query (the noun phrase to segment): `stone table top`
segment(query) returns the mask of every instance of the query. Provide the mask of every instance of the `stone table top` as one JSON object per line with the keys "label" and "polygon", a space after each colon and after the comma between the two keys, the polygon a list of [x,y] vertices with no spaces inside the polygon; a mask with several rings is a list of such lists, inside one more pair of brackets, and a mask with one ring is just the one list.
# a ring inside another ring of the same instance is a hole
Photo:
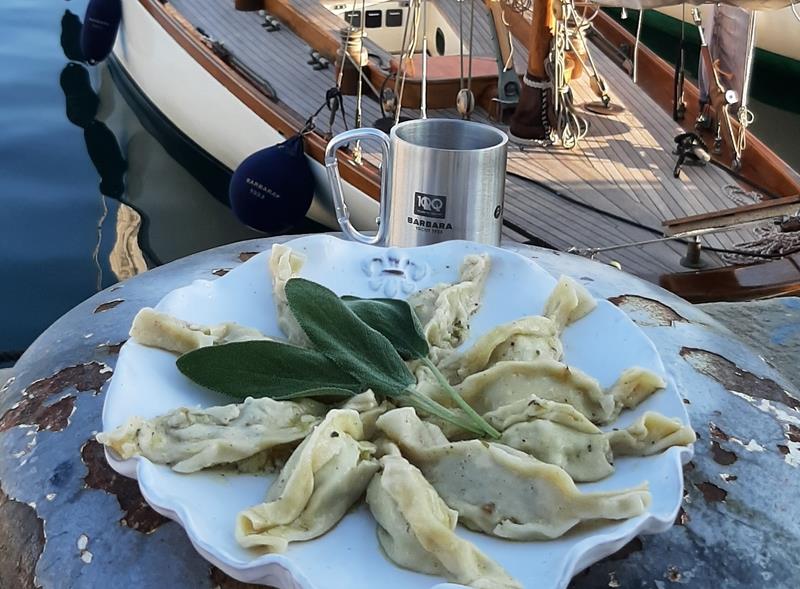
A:
{"label": "stone table top", "polygon": [[[791,298],[765,309],[747,304],[708,307],[758,347],[765,345],[794,382],[780,374],[777,369],[710,314],[653,285],[606,266],[567,254],[511,243],[504,246],[532,258],[554,275],[565,273],[582,282],[597,297],[610,299],[650,336],[683,397],[698,437],[694,459],[686,465],[684,502],[674,527],[662,535],[638,537],[611,556],[575,576],[570,588],[623,587],[665,588],[681,585],[719,588],[795,588],[800,578],[800,493],[800,405],[796,373],[789,371],[800,356],[799,303]],[[104,394],[133,316],[142,306],[153,306],[167,293],[196,279],[214,279],[280,239],[261,239],[217,248],[159,267],[95,295],[59,319],[29,347],[0,393],[0,587],[95,587],[248,588],[207,563],[196,553],[180,526],[155,513],[142,499],[136,482],[112,472],[94,435],[100,428]]]}

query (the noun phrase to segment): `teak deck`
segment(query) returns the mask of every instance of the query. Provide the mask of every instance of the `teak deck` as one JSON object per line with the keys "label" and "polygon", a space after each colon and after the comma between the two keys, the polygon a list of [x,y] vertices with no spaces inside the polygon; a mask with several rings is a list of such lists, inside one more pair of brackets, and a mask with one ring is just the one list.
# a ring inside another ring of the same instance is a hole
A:
{"label": "teak deck", "polygon": [[[664,221],[749,204],[731,192],[737,181],[716,167],[685,168],[680,179],[672,178],[674,136],[683,130],[612,61],[594,47],[593,55],[614,102],[626,107],[623,114],[608,118],[584,112],[591,125],[588,135],[574,151],[556,147],[523,149],[510,145],[505,210],[508,237],[523,241],[531,235],[559,249],[606,246],[656,238]],[[334,67],[317,71],[307,64],[311,46],[287,26],[269,33],[261,25],[263,19],[255,12],[237,12],[229,0],[173,0],[170,4],[191,24],[211,34],[274,87],[282,107],[292,110],[300,121],[316,111],[324,100],[326,91],[334,85]],[[597,259],[618,261],[626,271],[654,281],[662,274],[685,271],[678,262],[686,247],[679,242],[664,242],[612,251]],[[335,36],[344,22],[313,0],[266,0],[269,12],[291,23],[287,15],[302,13],[307,18],[310,30]],[[478,1],[476,5],[473,55],[493,58],[494,45],[487,9]],[[745,228],[704,237],[703,244],[726,249],[753,238],[752,232]],[[577,104],[597,100],[584,76],[572,85]],[[454,0],[432,0],[458,31],[458,3]],[[379,103],[365,95],[362,107],[365,126],[381,117]],[[518,74],[524,71],[527,55],[524,45],[514,39],[514,61]],[[351,128],[356,105],[355,97],[345,96],[345,108]],[[429,117],[459,117],[455,109],[429,110]],[[331,38],[314,43],[323,54],[330,53]],[[716,254],[707,252],[704,259],[712,266],[724,265]],[[484,110],[476,110],[472,119],[492,124]],[[327,110],[317,120],[318,127],[327,132]],[[340,116],[336,118],[333,133],[345,130]],[[386,54],[369,45],[369,51],[386,60]],[[404,109],[403,116],[418,116],[418,112]],[[609,212],[629,222],[610,217],[597,211]],[[528,180],[544,183],[558,194]],[[367,161],[377,163],[373,154],[367,154]],[[633,225],[646,225],[651,231]]]}

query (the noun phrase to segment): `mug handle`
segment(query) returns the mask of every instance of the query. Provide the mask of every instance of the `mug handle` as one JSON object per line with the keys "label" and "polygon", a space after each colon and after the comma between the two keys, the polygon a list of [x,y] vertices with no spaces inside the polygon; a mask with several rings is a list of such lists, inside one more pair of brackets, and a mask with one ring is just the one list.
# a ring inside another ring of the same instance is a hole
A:
{"label": "mug handle", "polygon": [[[389,188],[390,153],[390,137],[376,128],[360,128],[343,132],[335,136],[327,145],[325,155],[325,164],[328,178],[332,193],[332,198],[338,222],[344,234],[349,238],[358,242],[373,245],[383,245],[388,229],[388,219],[391,201],[391,192]],[[357,140],[371,139],[375,140],[380,144],[382,153],[382,162],[380,200],[380,214],[378,220],[378,230],[375,236],[368,236],[355,229],[350,221],[348,208],[344,200],[336,152],[341,145]]]}

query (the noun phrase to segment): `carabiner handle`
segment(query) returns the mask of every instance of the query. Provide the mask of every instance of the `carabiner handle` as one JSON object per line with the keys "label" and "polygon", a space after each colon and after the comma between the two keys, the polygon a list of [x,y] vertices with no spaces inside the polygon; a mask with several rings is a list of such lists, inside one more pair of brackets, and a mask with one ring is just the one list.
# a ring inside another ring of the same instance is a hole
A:
{"label": "carabiner handle", "polygon": [[[376,128],[360,128],[343,132],[333,137],[326,147],[325,158],[325,164],[337,219],[342,230],[347,237],[358,242],[373,245],[384,245],[389,224],[388,220],[391,202],[391,192],[389,188],[390,160],[390,137]],[[378,220],[378,232],[373,236],[365,235],[354,228],[350,221],[348,208],[344,200],[341,180],[336,153],[338,148],[343,145],[358,140],[371,140],[376,140],[380,144],[382,153],[382,162],[380,200],[380,212]]]}

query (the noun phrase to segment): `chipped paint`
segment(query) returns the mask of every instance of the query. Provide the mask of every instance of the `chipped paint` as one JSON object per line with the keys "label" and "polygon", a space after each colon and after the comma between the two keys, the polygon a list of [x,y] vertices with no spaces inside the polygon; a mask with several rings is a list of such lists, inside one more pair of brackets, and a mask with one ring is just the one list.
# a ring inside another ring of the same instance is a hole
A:
{"label": "chipped paint", "polygon": [[719,442],[715,441],[712,441],[711,446],[711,451],[714,461],[721,465],[728,466],[737,461],[737,456],[734,452],[726,450],[720,446]]}
{"label": "chipped paint", "polygon": [[81,449],[81,459],[88,470],[83,482],[87,488],[102,490],[116,497],[120,508],[124,514],[118,523],[144,534],[149,534],[155,531],[168,520],[150,508],[142,496],[136,481],[122,476],[115,472],[107,463],[102,445],[94,440],[88,440]]}
{"label": "chipped paint", "polygon": [[34,581],[36,564],[44,548],[45,540],[43,522],[37,515],[34,507],[10,498],[0,488],[0,556],[0,586],[18,589],[32,589],[35,585]]}
{"label": "chipped paint", "polygon": [[102,303],[95,308],[93,312],[95,314],[105,312],[109,310],[113,309],[123,303],[124,299],[118,298]]}
{"label": "chipped paint", "polygon": [[711,503],[723,502],[726,500],[728,493],[727,491],[709,482],[703,482],[701,483],[695,484],[696,488],[702,493],[706,502]]}
{"label": "chipped paint", "polygon": [[609,575],[608,587],[613,588],[619,588],[621,585],[619,581],[616,576],[616,574],[613,570]]}
{"label": "chipped paint", "polygon": [[230,268],[218,268],[210,272],[214,275],[220,277],[226,275],[230,270]]}
{"label": "chipped paint", "polygon": [[682,347],[679,354],[698,371],[709,376],[721,384],[732,393],[741,393],[752,397],[779,402],[793,409],[800,409],[800,401],[779,385],[773,379],[759,377],[748,371],[742,369],[734,363],[721,355],[698,348]]}
{"label": "chipped paint", "polygon": [[116,343],[106,342],[97,346],[98,351],[100,351],[110,355],[118,355],[122,347],[127,340],[123,340]]}
{"label": "chipped paint", "polygon": [[686,322],[686,319],[678,313],[671,307],[655,299],[636,295],[627,294],[608,298],[610,302],[619,307],[627,313],[632,315],[632,319],[638,324],[648,326],[672,326],[677,322]]}
{"label": "chipped paint", "polygon": [[244,262],[245,262],[253,257],[259,253],[260,252],[247,251],[245,252],[241,252],[238,256],[239,261]]}

